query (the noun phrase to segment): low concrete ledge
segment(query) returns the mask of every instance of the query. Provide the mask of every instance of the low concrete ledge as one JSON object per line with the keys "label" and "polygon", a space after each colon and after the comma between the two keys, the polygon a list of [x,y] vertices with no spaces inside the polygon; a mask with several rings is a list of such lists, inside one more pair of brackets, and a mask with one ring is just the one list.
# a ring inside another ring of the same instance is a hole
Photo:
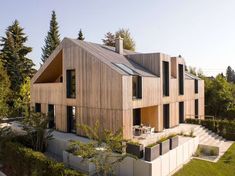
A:
{"label": "low concrete ledge", "polygon": [[89,175],[93,175],[95,172],[96,171],[95,166],[94,164],[88,161],[83,159],[82,157],[76,156],[66,151],[63,151],[63,162],[65,165],[65,166],[73,169],[78,170]]}

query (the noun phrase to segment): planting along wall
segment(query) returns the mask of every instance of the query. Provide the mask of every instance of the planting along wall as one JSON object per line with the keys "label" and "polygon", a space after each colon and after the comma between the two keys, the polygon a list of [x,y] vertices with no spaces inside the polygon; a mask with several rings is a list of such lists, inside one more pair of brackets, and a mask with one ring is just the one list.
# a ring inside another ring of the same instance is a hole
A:
{"label": "planting along wall", "polygon": [[170,175],[177,171],[178,169],[182,167],[182,165],[188,162],[193,154],[197,149],[199,143],[199,139],[200,138],[196,137],[195,138],[191,138],[181,145],[180,145],[174,149],[165,154],[160,156],[156,159],[151,162],[146,161],[142,159],[138,160],[136,160],[132,158],[127,158],[123,161],[121,162],[119,167],[117,169],[117,175],[122,176],[165,176]]}

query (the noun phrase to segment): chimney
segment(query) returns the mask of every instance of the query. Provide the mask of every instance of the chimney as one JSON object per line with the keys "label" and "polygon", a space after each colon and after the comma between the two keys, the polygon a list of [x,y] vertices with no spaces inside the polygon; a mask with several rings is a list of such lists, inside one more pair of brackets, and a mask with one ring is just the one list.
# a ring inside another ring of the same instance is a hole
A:
{"label": "chimney", "polygon": [[120,54],[123,54],[123,37],[122,39],[119,35],[119,37],[115,39],[115,51]]}

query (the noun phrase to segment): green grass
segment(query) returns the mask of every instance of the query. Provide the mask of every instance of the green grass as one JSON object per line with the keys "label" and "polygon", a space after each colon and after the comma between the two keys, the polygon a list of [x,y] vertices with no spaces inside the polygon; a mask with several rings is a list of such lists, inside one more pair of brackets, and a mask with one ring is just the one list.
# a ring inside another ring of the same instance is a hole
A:
{"label": "green grass", "polygon": [[220,158],[220,160],[216,163],[194,159],[187,164],[173,176],[235,176],[235,142],[224,155],[224,156]]}

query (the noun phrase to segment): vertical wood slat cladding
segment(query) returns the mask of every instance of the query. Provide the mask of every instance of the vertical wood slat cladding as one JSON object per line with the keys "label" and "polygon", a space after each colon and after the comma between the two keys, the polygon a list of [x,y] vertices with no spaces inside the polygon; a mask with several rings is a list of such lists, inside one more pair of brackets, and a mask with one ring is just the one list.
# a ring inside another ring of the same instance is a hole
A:
{"label": "vertical wood slat cladding", "polygon": [[[147,123],[147,118],[153,124],[157,131],[161,131],[163,127],[163,104],[170,104],[170,126],[173,127],[179,123],[178,101],[185,101],[185,115],[189,114],[194,115],[194,103],[195,99],[199,99],[199,115],[204,116],[204,82],[199,79],[199,94],[194,94],[194,80],[184,79],[184,95],[179,95],[178,87],[178,64],[185,64],[183,58],[172,58],[167,55],[159,53],[145,54],[132,54],[127,57],[136,63],[141,65],[151,71],[157,77],[152,77],[142,76],[142,99],[132,100],[132,77],[124,74],[112,68],[116,66],[108,64],[109,55],[106,53],[102,53],[101,49],[93,50],[91,44],[86,45],[87,48],[82,47],[67,39],[65,39],[49,58],[49,59],[32,80],[33,82],[43,72],[55,56],[60,52],[62,53],[63,77],[63,83],[31,84],[31,90],[32,104],[39,102],[46,105],[43,111],[46,111],[47,104],[54,104],[56,113],[56,129],[67,132],[67,114],[66,112],[67,106],[76,106],[76,113],[77,123],[86,124],[90,126],[94,125],[97,120],[101,125],[101,129],[109,129],[114,131],[123,128],[123,134],[125,138],[132,138],[133,114],[133,109],[138,108],[142,108],[143,112],[143,120]],[[76,75],[76,99],[70,99],[66,98],[66,69],[75,69]],[[162,61],[169,61],[169,82],[170,88],[168,97],[163,97],[162,90]],[[83,135],[78,129],[77,133]],[[150,118],[148,114],[152,114]],[[102,54],[102,59],[99,58]]]}

